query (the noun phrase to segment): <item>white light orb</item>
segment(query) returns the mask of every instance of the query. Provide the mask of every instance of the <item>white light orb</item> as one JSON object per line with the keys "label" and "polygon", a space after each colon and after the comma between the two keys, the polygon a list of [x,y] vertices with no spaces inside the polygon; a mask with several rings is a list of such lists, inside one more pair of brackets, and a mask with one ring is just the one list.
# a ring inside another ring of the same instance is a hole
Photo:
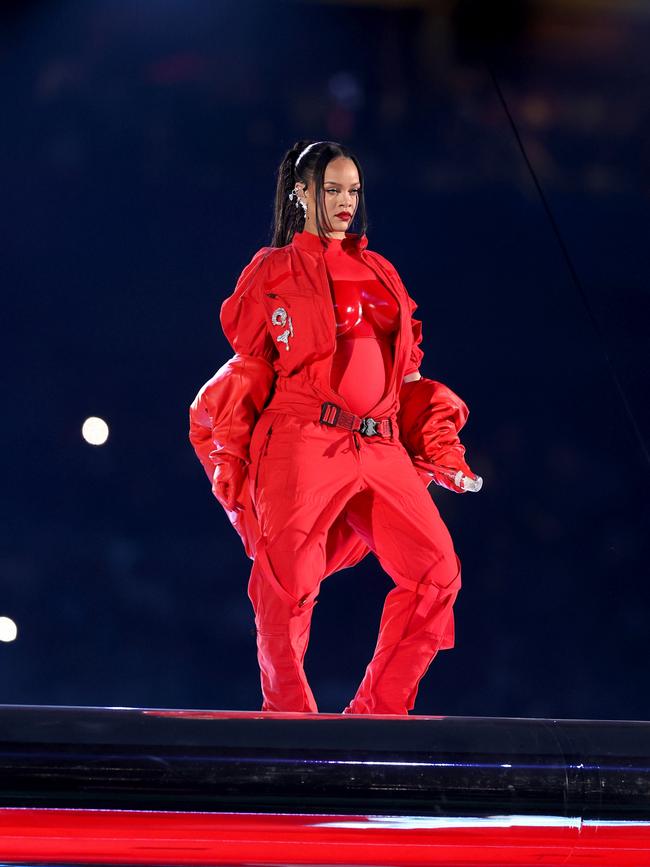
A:
{"label": "white light orb", "polygon": [[9,617],[2,616],[0,619],[0,641],[5,642],[11,642],[15,640],[17,636],[17,627],[15,622]]}
{"label": "white light orb", "polygon": [[82,428],[82,436],[87,443],[94,445],[103,445],[107,440],[109,433],[109,429],[107,424],[102,418],[91,416],[84,421]]}

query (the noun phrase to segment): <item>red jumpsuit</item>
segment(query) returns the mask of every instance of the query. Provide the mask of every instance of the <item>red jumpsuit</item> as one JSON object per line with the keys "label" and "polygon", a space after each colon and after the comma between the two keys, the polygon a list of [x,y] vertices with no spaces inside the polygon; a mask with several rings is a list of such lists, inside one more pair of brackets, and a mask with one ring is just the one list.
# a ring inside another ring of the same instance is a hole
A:
{"label": "red jumpsuit", "polygon": [[[239,498],[245,509],[228,513],[253,562],[247,593],[254,607],[264,711],[318,712],[304,669],[312,616],[323,578],[356,563],[371,550],[396,584],[385,600],[376,648],[358,690],[344,712],[405,714],[413,708],[418,686],[438,650],[454,646],[453,605],[461,583],[461,567],[450,536],[426,487],[432,478],[449,487],[437,473],[442,468],[468,470],[457,434],[469,412],[460,398],[440,383],[423,378],[403,384],[404,376],[417,371],[423,355],[421,323],[412,316],[416,307],[391,263],[367,248],[367,237],[348,233],[343,241],[330,240],[325,252],[318,236],[303,231],[287,247],[261,249],[242,274],[232,295],[221,304],[221,325],[236,355],[203,386],[190,408],[190,439],[210,478],[222,453],[243,458],[249,470]],[[393,437],[369,436],[320,423],[320,406],[328,400],[358,415],[393,421]]]}

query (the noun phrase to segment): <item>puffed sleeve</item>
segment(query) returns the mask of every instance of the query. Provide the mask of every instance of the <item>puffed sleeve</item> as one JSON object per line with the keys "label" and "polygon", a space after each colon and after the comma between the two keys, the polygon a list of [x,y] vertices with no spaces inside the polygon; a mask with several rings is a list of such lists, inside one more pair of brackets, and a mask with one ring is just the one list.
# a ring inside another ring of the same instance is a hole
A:
{"label": "puffed sleeve", "polygon": [[400,391],[400,408],[397,417],[401,440],[425,484],[433,480],[438,484],[460,493],[458,487],[450,482],[450,471],[452,476],[459,471],[471,478],[475,477],[465,460],[465,448],[458,435],[469,417],[469,410],[465,402],[446,385],[422,376],[419,380],[404,383]]}
{"label": "puffed sleeve", "polygon": [[249,447],[253,427],[272,389],[274,370],[262,357],[235,354],[202,386],[190,407],[190,442],[212,485],[216,465],[241,460],[246,467],[236,497],[243,509],[230,511],[224,506],[228,519],[240,537],[247,556],[253,560],[259,529],[251,498],[248,481]]}
{"label": "puffed sleeve", "polygon": [[[397,418],[400,438],[425,486],[433,480],[438,484],[460,493],[455,481],[450,481],[450,474],[454,477],[459,471],[470,477],[475,477],[464,459],[465,449],[458,435],[468,419],[469,409],[462,399],[444,384],[425,377],[420,374],[419,378],[403,381],[399,389],[399,407]],[[413,315],[419,307],[408,292],[396,269],[386,258],[374,254],[377,261],[390,270],[391,276],[399,281],[405,296],[408,300],[412,339],[407,363],[404,372],[404,377],[418,373],[424,354],[421,346],[423,337],[422,322]]]}
{"label": "puffed sleeve", "polygon": [[232,294],[221,304],[220,321],[223,332],[235,353],[200,389],[189,409],[189,439],[207,474],[211,478],[216,464],[226,459],[237,458],[249,463],[249,447],[252,430],[271,393],[276,376],[272,361],[277,351],[266,329],[264,311],[258,296],[265,277],[265,263],[267,251],[274,248],[261,248],[243,270]]}
{"label": "puffed sleeve", "polygon": [[272,390],[275,374],[273,368],[260,357],[235,354],[202,386],[191,405],[189,415],[190,420],[189,439],[207,474],[211,478],[216,464],[225,458],[236,457],[247,463],[250,459],[249,448],[252,430]]}

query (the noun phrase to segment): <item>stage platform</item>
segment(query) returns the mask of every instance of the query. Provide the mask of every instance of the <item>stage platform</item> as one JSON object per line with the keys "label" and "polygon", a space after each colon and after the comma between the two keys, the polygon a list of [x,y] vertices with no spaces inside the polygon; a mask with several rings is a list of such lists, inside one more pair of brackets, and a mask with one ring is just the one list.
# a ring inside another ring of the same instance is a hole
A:
{"label": "stage platform", "polygon": [[0,864],[45,865],[386,865],[594,865],[650,867],[650,722],[418,716],[367,716],[155,709],[0,706]]}

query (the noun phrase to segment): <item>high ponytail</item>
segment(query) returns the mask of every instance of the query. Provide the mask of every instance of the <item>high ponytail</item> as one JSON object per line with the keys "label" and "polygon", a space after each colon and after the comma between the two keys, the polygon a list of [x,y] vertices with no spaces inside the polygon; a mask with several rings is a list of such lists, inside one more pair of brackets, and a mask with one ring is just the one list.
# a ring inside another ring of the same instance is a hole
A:
{"label": "high ponytail", "polygon": [[[289,195],[295,186],[296,182],[311,183],[313,189],[322,192],[325,168],[333,158],[344,157],[353,160],[357,169],[361,185],[359,200],[354,222],[359,218],[359,226],[356,231],[362,236],[367,230],[367,221],[365,208],[363,174],[357,158],[344,146],[336,142],[324,141],[299,140],[285,154],[278,168],[273,222],[271,229],[271,237],[270,246],[277,247],[284,246],[290,243],[295,233],[303,231],[305,223],[304,210],[299,204],[296,208],[296,199],[290,200]],[[322,196],[316,195],[315,202],[315,220],[319,236],[325,244],[326,234],[323,228]]]}

